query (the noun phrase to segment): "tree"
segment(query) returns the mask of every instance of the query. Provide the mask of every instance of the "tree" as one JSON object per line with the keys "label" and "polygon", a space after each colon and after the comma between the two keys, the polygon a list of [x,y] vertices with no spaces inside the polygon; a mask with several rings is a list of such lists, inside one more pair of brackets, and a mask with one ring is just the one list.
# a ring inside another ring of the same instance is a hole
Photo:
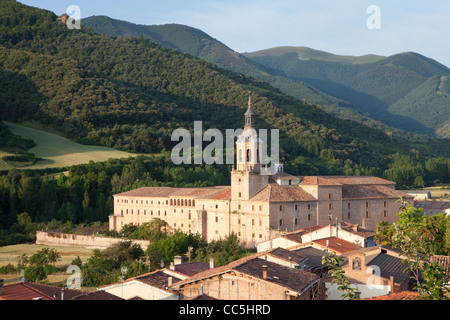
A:
{"label": "tree", "polygon": [[60,255],[55,249],[51,248],[44,248],[39,251],[31,256],[29,260],[29,263],[33,265],[40,266],[44,267],[56,262],[61,259]]}
{"label": "tree", "polygon": [[[441,267],[434,264],[430,263],[430,248],[433,248],[434,243],[441,232],[430,226],[429,219],[422,214],[422,208],[417,209],[401,199],[401,210],[398,214],[400,220],[394,226],[395,231],[392,237],[392,246],[401,249],[402,254],[407,258],[403,259],[403,264],[406,265],[405,271],[409,271],[416,284],[416,288],[420,295],[424,299],[447,299],[445,295],[448,291],[446,285],[449,278]],[[421,279],[422,274],[426,282],[422,284]]]}
{"label": "tree", "polygon": [[331,284],[337,284],[338,291],[342,291],[342,296],[341,294],[342,299],[359,300],[359,294],[356,289],[351,287],[351,282],[349,278],[345,274],[343,270],[340,265],[344,261],[333,253],[328,253],[322,257],[322,264],[328,267],[328,272],[333,279]]}

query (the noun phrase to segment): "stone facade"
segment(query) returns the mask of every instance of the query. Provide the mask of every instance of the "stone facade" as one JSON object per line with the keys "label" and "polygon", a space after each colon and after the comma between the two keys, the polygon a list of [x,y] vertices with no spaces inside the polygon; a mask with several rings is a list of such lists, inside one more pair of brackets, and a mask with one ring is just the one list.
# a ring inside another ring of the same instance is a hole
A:
{"label": "stone facade", "polygon": [[225,186],[202,188],[169,188],[165,187],[143,188],[114,195],[114,212],[110,217],[110,229],[118,231],[127,224],[141,225],[155,218],[165,220],[171,228],[188,233],[197,233],[203,236],[207,241],[218,240],[235,233],[243,246],[253,247],[258,243],[298,229],[317,225],[324,226],[337,221],[343,221],[359,225],[364,228],[374,230],[379,221],[395,222],[400,205],[397,201],[401,196],[409,200],[414,198],[394,189],[395,183],[375,177],[335,177],[313,176],[297,177],[284,172],[282,164],[277,164],[277,174],[266,175],[258,156],[263,143],[256,134],[253,125],[254,115],[249,102],[243,133],[236,142],[238,152],[236,166],[231,173],[231,186]]}

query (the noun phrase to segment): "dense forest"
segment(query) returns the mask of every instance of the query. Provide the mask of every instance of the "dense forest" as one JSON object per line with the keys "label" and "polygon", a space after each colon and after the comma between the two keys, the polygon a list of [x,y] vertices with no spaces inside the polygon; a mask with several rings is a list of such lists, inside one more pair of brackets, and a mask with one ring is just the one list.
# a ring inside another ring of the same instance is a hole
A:
{"label": "dense forest", "polygon": [[0,176],[0,246],[34,239],[35,235],[33,231],[26,232],[23,225],[18,217],[22,215],[22,220],[26,217],[35,224],[34,228],[44,229],[56,227],[73,226],[77,224],[108,223],[108,217],[113,211],[113,201],[112,194],[144,186],[199,187],[229,184],[229,169],[225,166],[175,166],[169,157],[140,157],[134,159],[110,160],[105,162],[93,163],[71,167],[67,175],[51,173],[45,171],[20,171],[12,170]]}

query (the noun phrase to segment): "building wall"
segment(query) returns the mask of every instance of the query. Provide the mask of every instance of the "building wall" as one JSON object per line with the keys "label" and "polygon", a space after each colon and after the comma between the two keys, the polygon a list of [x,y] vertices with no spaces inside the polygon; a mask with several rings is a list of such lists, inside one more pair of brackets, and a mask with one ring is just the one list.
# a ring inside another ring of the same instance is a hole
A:
{"label": "building wall", "polygon": [[232,273],[227,273],[222,275],[213,277],[203,280],[185,285],[180,290],[183,299],[191,298],[199,295],[202,293],[218,299],[231,300],[288,300],[292,299],[301,300],[305,300],[309,299],[309,290],[307,291],[299,297],[292,297],[286,294],[286,288],[263,280],[244,276]]}
{"label": "building wall", "polygon": [[371,230],[376,230],[377,223],[381,221],[387,221],[390,223],[396,222],[398,219],[397,214],[400,210],[401,204],[396,202],[396,199],[351,199],[353,200],[344,199],[342,203],[342,220],[354,224],[359,224],[364,228]]}
{"label": "building wall", "polygon": [[270,209],[270,224],[271,228],[282,231],[289,232],[303,228],[313,226],[318,224],[318,214],[317,210],[318,206],[318,201],[312,201],[302,202],[284,202],[271,203],[269,207]]}
{"label": "building wall", "polygon": [[[36,231],[36,244],[44,245],[59,246],[89,247],[90,248],[100,249],[104,249],[112,245],[122,241],[129,241],[128,239],[105,237],[101,237],[85,235],[80,235],[63,233],[53,232],[48,232]],[[143,250],[146,250],[150,242],[145,240],[132,240],[133,243],[137,243],[141,246]]]}
{"label": "building wall", "polygon": [[122,284],[117,284],[107,287],[103,289],[104,291],[127,300],[135,297],[139,297],[145,300],[178,300],[178,296],[171,293],[149,285],[143,283],[139,281],[129,281]]}

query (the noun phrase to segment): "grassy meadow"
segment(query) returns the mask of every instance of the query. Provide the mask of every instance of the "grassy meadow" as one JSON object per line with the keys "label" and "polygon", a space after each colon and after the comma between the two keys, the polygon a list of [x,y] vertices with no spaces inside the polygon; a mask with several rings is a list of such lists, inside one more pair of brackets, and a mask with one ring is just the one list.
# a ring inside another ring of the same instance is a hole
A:
{"label": "grassy meadow", "polygon": [[95,162],[100,161],[105,161],[111,158],[125,158],[136,155],[129,153],[120,151],[105,147],[81,145],[56,134],[28,127],[21,125],[4,122],[13,134],[20,136],[24,138],[31,139],[35,142],[36,146],[28,151],[34,153],[37,158],[43,159],[32,165],[23,167],[18,167],[5,162],[1,158],[10,154],[0,150],[0,170],[7,170],[15,168],[32,169],[57,168],[87,163],[91,160]]}

